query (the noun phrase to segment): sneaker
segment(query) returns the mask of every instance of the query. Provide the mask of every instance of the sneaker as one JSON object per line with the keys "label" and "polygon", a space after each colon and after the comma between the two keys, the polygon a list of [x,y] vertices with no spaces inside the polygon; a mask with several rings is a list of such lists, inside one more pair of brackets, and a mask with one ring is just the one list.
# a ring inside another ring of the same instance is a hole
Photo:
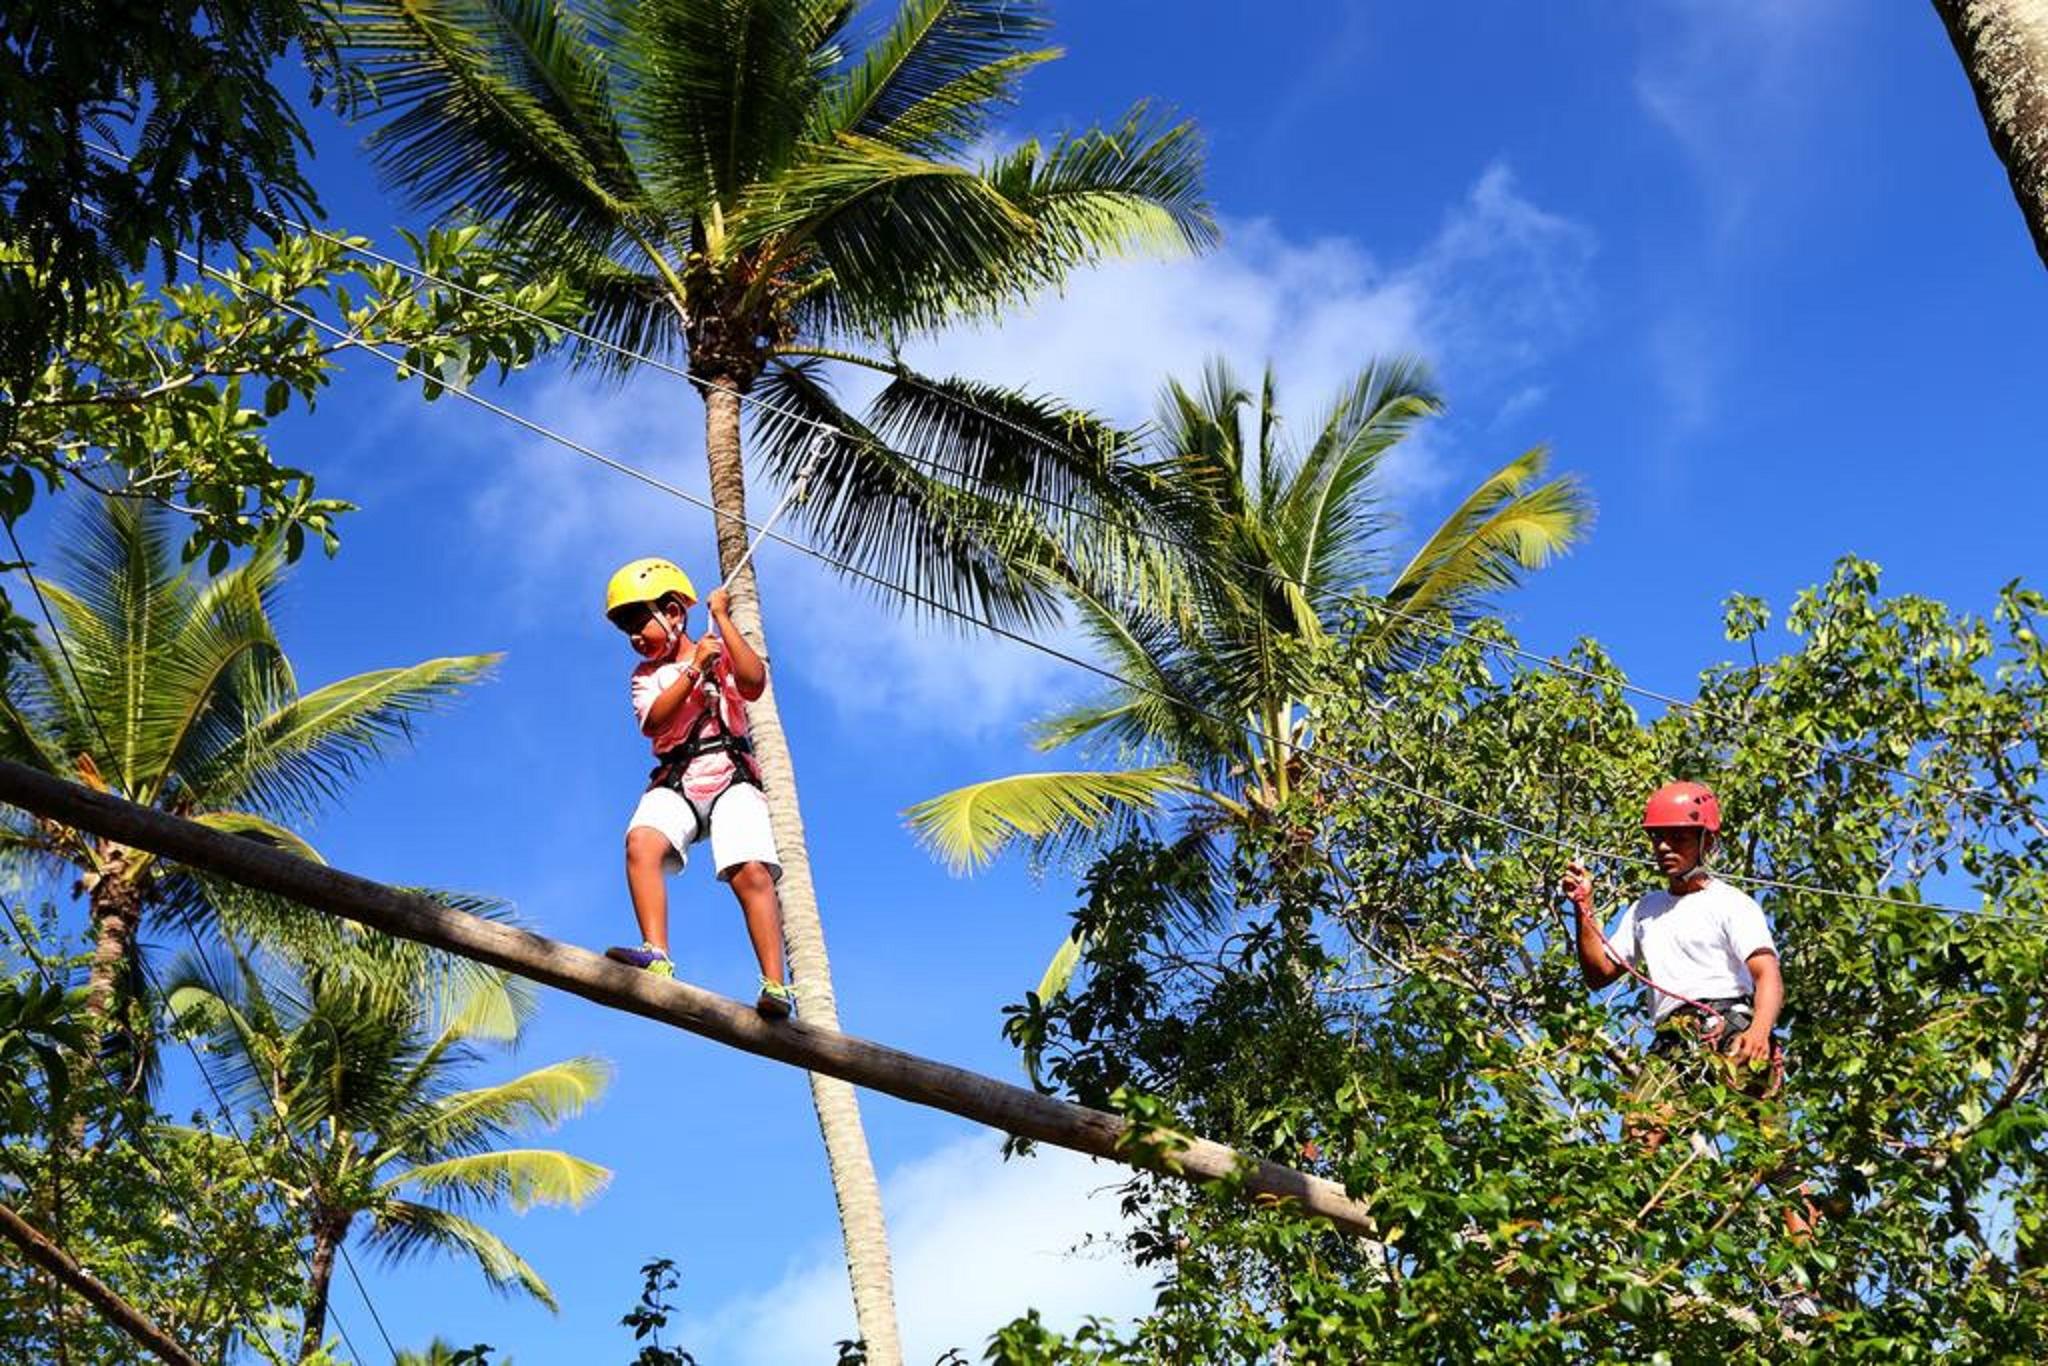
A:
{"label": "sneaker", "polygon": [[781,1020],[789,1018],[795,1010],[796,996],[792,986],[763,977],[760,980],[760,990],[756,1005],[757,1012],[766,1019]]}
{"label": "sneaker", "polygon": [[674,978],[674,964],[665,952],[644,942],[639,948],[613,947],[607,949],[605,955],[610,960],[650,972],[658,976]]}

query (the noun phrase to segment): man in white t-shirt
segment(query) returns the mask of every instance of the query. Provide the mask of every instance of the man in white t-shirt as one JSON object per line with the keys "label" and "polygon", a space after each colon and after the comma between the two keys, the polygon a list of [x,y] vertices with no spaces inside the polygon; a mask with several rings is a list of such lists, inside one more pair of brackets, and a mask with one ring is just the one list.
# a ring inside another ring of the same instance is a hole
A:
{"label": "man in white t-shirt", "polygon": [[1783,984],[1774,941],[1760,906],[1745,893],[1712,877],[1705,863],[1722,826],[1718,802],[1711,790],[1699,783],[1673,782],[1657,790],[1648,801],[1642,823],[1667,886],[1644,895],[1625,912],[1611,937],[1601,932],[1590,873],[1576,861],[1569,867],[1563,891],[1577,905],[1577,951],[1584,981],[1598,991],[1630,971],[1648,980],[1656,1035],[1643,1089],[1659,1090],[1699,1069],[1688,1066],[1702,1046],[1749,1070],[1761,1089],[1768,1090],[1774,1059],[1773,1031],[1783,1003]]}

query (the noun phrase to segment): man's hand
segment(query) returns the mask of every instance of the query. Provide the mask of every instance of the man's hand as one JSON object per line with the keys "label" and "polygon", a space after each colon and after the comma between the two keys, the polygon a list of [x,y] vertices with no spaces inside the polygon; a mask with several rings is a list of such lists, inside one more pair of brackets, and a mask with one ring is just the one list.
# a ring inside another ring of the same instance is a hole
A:
{"label": "man's hand", "polygon": [[1568,866],[1561,885],[1562,893],[1576,904],[1581,914],[1591,914],[1593,906],[1593,886],[1589,870],[1575,858]]}
{"label": "man's hand", "polygon": [[696,643],[690,662],[692,666],[701,674],[708,670],[711,664],[722,652],[722,644],[717,637],[708,634]]}
{"label": "man's hand", "polygon": [[1726,1057],[1753,1066],[1767,1065],[1771,1055],[1771,1036],[1769,1030],[1753,1026],[1736,1035],[1725,1049]]}
{"label": "man's hand", "polygon": [[728,616],[730,599],[728,590],[722,587],[713,590],[706,599],[707,613],[716,618],[724,618]]}

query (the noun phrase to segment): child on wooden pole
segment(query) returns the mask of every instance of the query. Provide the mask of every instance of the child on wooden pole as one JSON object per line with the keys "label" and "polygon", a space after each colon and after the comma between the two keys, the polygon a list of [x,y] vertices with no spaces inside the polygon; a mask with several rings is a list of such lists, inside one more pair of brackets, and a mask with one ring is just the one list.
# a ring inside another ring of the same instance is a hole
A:
{"label": "child on wooden pole", "polygon": [[615,573],[606,589],[606,616],[627,635],[641,661],[632,672],[629,692],[641,732],[650,739],[657,761],[626,832],[626,878],[643,943],[637,948],[608,948],[608,958],[670,977],[674,970],[669,953],[666,875],[684,868],[691,844],[708,838],[717,877],[729,885],[740,904],[761,974],[756,1010],[769,1019],[788,1018],[795,1003],[792,989],[785,983],[777,884],[782,871],[747,731],[746,703],[761,696],[766,686],[766,664],[729,619],[726,590],[714,589],[706,604],[714,630],[692,643],[685,627],[696,593],[687,575],[667,559],[635,559]]}

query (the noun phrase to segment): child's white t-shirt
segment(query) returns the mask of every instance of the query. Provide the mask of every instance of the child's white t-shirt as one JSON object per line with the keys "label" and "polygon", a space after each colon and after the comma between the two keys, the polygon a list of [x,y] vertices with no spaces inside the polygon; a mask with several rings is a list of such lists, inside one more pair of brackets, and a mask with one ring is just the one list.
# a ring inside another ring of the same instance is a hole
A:
{"label": "child's white t-shirt", "polygon": [[[1610,951],[1668,990],[1696,1000],[1728,999],[1752,994],[1755,985],[1746,960],[1757,951],[1776,951],[1762,908],[1743,891],[1718,880],[1713,880],[1681,897],[1661,889],[1646,894],[1625,912],[1608,938]],[[1653,1020],[1660,1021],[1683,1003],[1662,992],[1653,992]]]}

